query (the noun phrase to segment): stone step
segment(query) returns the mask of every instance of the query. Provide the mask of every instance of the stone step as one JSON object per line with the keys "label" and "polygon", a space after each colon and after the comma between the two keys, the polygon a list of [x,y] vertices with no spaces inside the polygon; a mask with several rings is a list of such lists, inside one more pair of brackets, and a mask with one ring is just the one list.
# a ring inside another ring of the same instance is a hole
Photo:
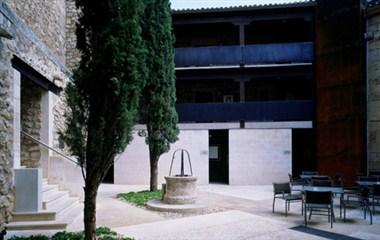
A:
{"label": "stone step", "polygon": [[78,203],[78,199],[73,197],[64,197],[66,198],[62,198],[57,201],[49,208],[48,209],[49,211],[53,211],[57,213],[63,212],[64,211],[68,208],[69,208],[73,205],[77,204]]}
{"label": "stone step", "polygon": [[50,221],[55,220],[56,216],[56,212],[50,211],[43,211],[39,212],[18,212],[13,213],[13,217],[12,220],[13,222],[32,221]]}
{"label": "stone step", "polygon": [[43,188],[43,194],[45,194],[51,191],[59,191],[58,185],[44,185]]}
{"label": "stone step", "polygon": [[84,206],[83,203],[75,202],[74,204],[57,214],[56,219],[60,221],[70,223],[77,218],[83,214],[83,210]]}
{"label": "stone step", "polygon": [[55,205],[54,204],[58,202],[64,198],[70,197],[67,191],[50,191],[52,192],[47,192],[43,197],[43,209],[48,209]]}
{"label": "stone step", "polygon": [[23,221],[21,222],[12,222],[7,225],[7,229],[10,231],[14,231],[19,230],[17,231],[32,230],[62,230],[66,229],[67,225],[68,224],[63,222],[57,221]]}

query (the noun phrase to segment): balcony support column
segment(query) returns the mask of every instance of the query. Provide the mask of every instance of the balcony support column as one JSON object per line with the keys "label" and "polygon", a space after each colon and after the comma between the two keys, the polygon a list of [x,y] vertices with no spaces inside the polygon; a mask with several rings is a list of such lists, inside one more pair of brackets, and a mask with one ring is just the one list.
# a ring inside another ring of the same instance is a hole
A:
{"label": "balcony support column", "polygon": [[237,82],[239,82],[239,94],[240,102],[243,103],[245,102],[245,85],[247,81],[248,83],[249,79],[242,77],[234,80]]}
{"label": "balcony support column", "polygon": [[240,46],[245,46],[245,29],[246,25],[247,25],[251,22],[247,21],[240,21],[238,22],[234,22],[233,24],[237,26],[239,26],[239,40]]}

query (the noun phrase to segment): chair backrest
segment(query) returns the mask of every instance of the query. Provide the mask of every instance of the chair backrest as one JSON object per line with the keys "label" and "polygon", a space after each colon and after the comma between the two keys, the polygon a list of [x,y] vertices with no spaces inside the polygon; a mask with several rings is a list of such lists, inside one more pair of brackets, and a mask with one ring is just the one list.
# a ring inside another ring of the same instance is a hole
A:
{"label": "chair backrest", "polygon": [[379,177],[380,175],[380,171],[369,171],[369,176],[374,176]]}
{"label": "chair backrest", "polygon": [[273,183],[273,188],[274,194],[282,194],[282,193],[286,194],[291,193],[291,189],[290,184],[289,182],[284,182],[282,183]]}
{"label": "chair backrest", "polygon": [[378,181],[378,178],[373,176],[359,176],[358,179],[360,181],[374,182]]}
{"label": "chair backrest", "polygon": [[305,191],[305,203],[308,204],[332,204],[332,192],[330,191]]}
{"label": "chair backrest", "polygon": [[380,195],[380,185],[373,185],[373,190],[372,194],[375,196],[379,197]]}
{"label": "chair backrest", "polygon": [[329,176],[319,176],[315,175],[317,176],[312,176],[312,180],[330,180]]}
{"label": "chair backrest", "polygon": [[293,181],[293,177],[292,174],[288,173],[289,181]]}
{"label": "chair backrest", "polygon": [[316,179],[312,179],[311,184],[313,186],[328,187],[332,187],[332,181],[328,180],[322,180]]}
{"label": "chair backrest", "polygon": [[305,176],[308,175],[315,176],[313,175],[318,175],[318,172],[314,171],[302,171],[302,173],[301,174]]}

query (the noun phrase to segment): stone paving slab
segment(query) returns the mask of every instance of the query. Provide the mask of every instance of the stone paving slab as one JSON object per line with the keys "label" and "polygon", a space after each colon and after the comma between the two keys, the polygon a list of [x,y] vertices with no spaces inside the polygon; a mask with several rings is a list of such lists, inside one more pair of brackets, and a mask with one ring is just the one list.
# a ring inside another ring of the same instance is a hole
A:
{"label": "stone paving slab", "polygon": [[290,230],[288,229],[293,225],[275,220],[253,215],[248,213],[233,210],[229,211],[199,216],[163,221],[113,229],[117,232],[136,239],[147,240],[157,240],[161,239],[164,240],[177,239],[175,240],[188,239],[228,240],[251,239],[306,239],[317,240],[322,238]]}

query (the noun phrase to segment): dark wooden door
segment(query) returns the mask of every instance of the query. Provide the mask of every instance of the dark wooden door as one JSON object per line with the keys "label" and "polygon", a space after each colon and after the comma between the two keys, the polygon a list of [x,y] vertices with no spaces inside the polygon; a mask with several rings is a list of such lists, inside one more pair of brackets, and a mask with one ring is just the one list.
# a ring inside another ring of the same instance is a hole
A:
{"label": "dark wooden door", "polygon": [[293,176],[297,177],[301,175],[302,171],[316,171],[315,145],[315,138],[313,129],[293,129],[292,132],[292,172]]}
{"label": "dark wooden door", "polygon": [[209,133],[209,183],[224,183],[228,184],[229,180],[228,171],[229,171],[228,164],[228,157],[229,153],[228,146],[228,130],[210,130]]}
{"label": "dark wooden door", "polygon": [[320,173],[333,175],[341,172],[345,184],[351,184],[355,181],[356,173],[365,170],[365,110],[365,61],[364,28],[363,7],[360,0],[318,0],[316,16],[316,115],[317,153],[317,168]]}

